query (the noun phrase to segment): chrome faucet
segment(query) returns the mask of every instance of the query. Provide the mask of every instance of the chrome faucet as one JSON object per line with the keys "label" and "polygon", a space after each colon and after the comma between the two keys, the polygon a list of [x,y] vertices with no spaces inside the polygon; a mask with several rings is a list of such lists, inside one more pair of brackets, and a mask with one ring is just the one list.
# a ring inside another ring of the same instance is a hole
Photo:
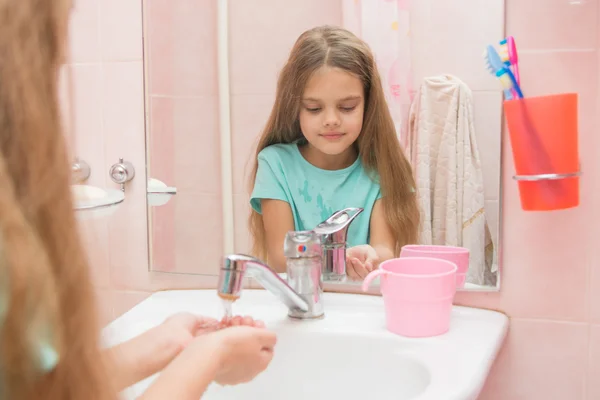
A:
{"label": "chrome faucet", "polygon": [[244,277],[254,277],[267,290],[274,294],[288,307],[290,316],[300,318],[311,318],[311,310],[308,302],[289,285],[273,270],[265,263],[260,260],[250,256],[239,254],[225,256],[220,272],[218,284],[218,295],[222,298],[231,300],[235,300],[240,297],[242,290]]}
{"label": "chrome faucet", "polygon": [[277,296],[288,308],[288,317],[300,319],[311,319],[323,317],[324,311],[322,298],[323,290],[322,284],[323,279],[338,280],[345,276],[346,264],[345,256],[348,225],[364,210],[360,208],[347,208],[334,214],[311,231],[292,231],[287,233],[284,242],[284,254],[286,258],[287,282],[265,263],[251,256],[236,254],[225,256],[220,271],[217,291],[220,297],[231,300],[239,298],[242,290],[244,277],[253,277],[266,289]]}
{"label": "chrome faucet", "polygon": [[347,238],[348,229],[351,223],[363,210],[362,208],[347,208],[335,213],[317,226],[313,231],[321,237],[323,272],[322,270],[323,279],[330,281],[339,281],[344,279],[346,275],[346,260]]}

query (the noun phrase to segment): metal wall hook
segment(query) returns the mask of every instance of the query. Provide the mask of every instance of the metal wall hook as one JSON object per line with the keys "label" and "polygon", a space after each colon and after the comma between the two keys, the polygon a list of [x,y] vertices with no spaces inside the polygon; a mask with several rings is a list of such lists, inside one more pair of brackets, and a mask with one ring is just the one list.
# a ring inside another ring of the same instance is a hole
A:
{"label": "metal wall hook", "polygon": [[134,178],[135,174],[135,168],[130,162],[126,161],[122,158],[120,158],[118,163],[111,166],[109,173],[110,177],[113,182],[121,185],[121,190],[124,191],[125,189],[125,183],[130,181]]}
{"label": "metal wall hook", "polygon": [[91,169],[88,163],[82,160],[77,157],[75,157],[74,161],[71,166],[71,170],[72,180],[73,183],[78,184],[86,181],[90,177],[91,173]]}

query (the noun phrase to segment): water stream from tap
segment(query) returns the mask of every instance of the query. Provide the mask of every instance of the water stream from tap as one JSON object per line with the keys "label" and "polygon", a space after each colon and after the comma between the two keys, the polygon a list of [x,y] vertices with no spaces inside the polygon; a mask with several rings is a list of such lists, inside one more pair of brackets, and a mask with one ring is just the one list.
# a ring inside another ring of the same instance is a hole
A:
{"label": "water stream from tap", "polygon": [[223,321],[224,323],[228,323],[232,318],[232,306],[235,300],[230,298],[222,298],[223,314]]}

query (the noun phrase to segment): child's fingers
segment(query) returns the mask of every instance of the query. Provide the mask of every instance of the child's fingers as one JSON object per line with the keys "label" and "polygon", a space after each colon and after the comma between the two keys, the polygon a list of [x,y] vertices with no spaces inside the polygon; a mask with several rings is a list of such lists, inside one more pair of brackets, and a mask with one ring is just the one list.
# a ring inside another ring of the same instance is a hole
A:
{"label": "child's fingers", "polygon": [[347,260],[346,267],[347,276],[353,280],[357,280],[360,279],[360,275],[359,275],[358,271],[360,268],[360,262],[355,258],[349,258],[351,259]]}

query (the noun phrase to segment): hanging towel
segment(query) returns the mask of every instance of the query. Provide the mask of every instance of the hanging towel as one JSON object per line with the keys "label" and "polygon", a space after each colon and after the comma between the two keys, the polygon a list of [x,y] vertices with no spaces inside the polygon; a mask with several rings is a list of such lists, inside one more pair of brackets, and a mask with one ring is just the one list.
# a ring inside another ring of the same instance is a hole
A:
{"label": "hanging towel", "polygon": [[497,268],[496,251],[486,219],[483,178],[473,119],[473,102],[472,93],[468,86],[454,76],[443,75],[425,78],[410,109],[407,151],[415,174],[419,204],[421,212],[420,244],[460,246],[470,249],[470,263],[466,282],[480,285],[495,285]]}

